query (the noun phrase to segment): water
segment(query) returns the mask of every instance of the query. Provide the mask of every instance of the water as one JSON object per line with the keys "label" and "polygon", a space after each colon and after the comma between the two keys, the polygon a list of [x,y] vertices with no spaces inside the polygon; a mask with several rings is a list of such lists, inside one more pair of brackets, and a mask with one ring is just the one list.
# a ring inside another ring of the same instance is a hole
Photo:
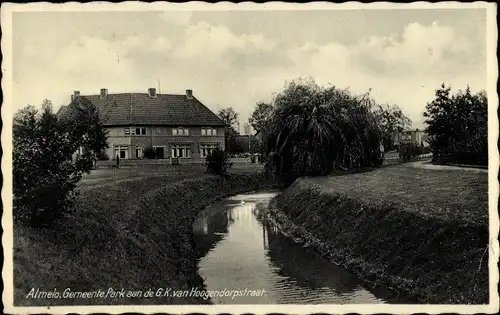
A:
{"label": "water", "polygon": [[[203,279],[208,291],[228,292],[232,290],[241,291],[247,289],[246,293],[238,293],[238,296],[216,296],[211,299],[214,304],[283,304],[287,303],[302,304],[342,304],[353,303],[360,304],[393,302],[397,297],[396,293],[387,289],[371,287],[358,279],[346,270],[320,257],[304,248],[279,232],[262,214],[269,201],[277,194],[273,192],[263,192],[251,194],[240,195],[227,199],[208,208],[200,214],[194,225],[195,238],[199,249],[199,274]],[[255,290],[252,297],[251,290]]]}

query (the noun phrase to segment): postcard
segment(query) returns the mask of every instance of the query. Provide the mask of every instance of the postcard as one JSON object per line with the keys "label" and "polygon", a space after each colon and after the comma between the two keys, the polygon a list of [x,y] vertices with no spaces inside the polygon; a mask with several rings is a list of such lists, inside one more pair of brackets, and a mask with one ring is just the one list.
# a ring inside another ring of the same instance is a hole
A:
{"label": "postcard", "polygon": [[4,312],[13,314],[120,313],[237,313],[328,314],[497,313],[499,305],[498,282],[498,98],[496,87],[498,78],[496,4],[487,2],[397,3],[266,3],[71,2],[59,3],[1,4],[3,96],[2,113],[2,200]]}

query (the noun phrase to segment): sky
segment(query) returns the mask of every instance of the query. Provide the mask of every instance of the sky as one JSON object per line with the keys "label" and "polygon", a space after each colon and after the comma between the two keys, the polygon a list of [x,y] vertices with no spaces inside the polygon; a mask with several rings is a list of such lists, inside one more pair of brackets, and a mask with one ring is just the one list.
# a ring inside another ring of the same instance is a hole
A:
{"label": "sky", "polygon": [[74,11],[30,12],[13,12],[13,93],[14,111],[28,105],[39,106],[45,98],[51,100],[56,109],[69,102],[72,91],[77,90],[83,95],[98,94],[101,88],[107,88],[109,93],[132,92],[146,92],[150,87],[160,88],[161,93],[184,94],[186,89],[192,89],[195,96],[213,111],[231,106],[240,114],[241,132],[257,102],[270,101],[273,95],[283,90],[285,83],[300,77],[311,77],[320,85],[347,88],[354,94],[362,94],[371,89],[371,95],[379,103],[397,104],[413,122],[413,128],[423,128],[423,111],[441,83],[451,85],[453,90],[465,89],[468,84],[474,93],[486,88],[486,9],[412,9],[406,10],[195,11],[78,12]]}

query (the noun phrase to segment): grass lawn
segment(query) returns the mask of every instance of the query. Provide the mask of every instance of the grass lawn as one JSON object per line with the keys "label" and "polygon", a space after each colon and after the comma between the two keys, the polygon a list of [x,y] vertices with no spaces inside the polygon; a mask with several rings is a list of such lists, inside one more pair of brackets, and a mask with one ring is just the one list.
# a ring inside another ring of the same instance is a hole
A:
{"label": "grass lawn", "polygon": [[[94,170],[89,174],[85,174],[79,184],[81,190],[85,190],[100,187],[115,185],[122,182],[127,182],[162,177],[169,177],[173,180],[180,180],[195,177],[202,175],[206,175],[205,166],[201,165],[191,165],[187,164],[185,165],[172,166],[170,165],[149,165],[133,167],[122,167],[118,169],[114,168],[101,168]],[[235,163],[229,172],[233,174],[244,174],[255,173],[261,171],[263,166],[259,164]]]}
{"label": "grass lawn", "polygon": [[331,260],[344,266],[359,277],[383,286],[391,286],[411,298],[426,303],[465,304],[487,303],[489,294],[487,257],[488,239],[488,173],[461,169],[426,169],[418,167],[419,162],[384,167],[373,171],[354,174],[301,179],[274,199],[275,216],[282,226],[288,227],[289,234],[306,243],[320,254]]}
{"label": "grass lawn", "polygon": [[409,163],[395,166],[387,167],[370,172],[341,176],[322,177],[309,179],[321,186],[326,191],[330,190],[360,199],[372,202],[392,202],[398,204],[404,204],[405,211],[417,211],[421,214],[448,221],[455,220],[480,224],[488,224],[488,172],[474,172],[453,169],[449,170],[431,170],[413,167]]}

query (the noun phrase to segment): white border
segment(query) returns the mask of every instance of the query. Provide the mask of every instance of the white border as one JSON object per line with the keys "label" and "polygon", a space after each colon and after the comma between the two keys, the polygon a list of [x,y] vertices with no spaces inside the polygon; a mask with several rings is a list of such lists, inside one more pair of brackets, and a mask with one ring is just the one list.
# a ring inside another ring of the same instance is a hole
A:
{"label": "white border", "polygon": [[[499,230],[498,207],[499,186],[497,179],[499,164],[499,156],[497,141],[499,135],[497,114],[498,98],[496,87],[498,76],[498,64],[496,49],[498,38],[496,20],[496,4],[484,2],[465,3],[455,2],[444,2],[438,3],[416,2],[408,4],[381,2],[367,4],[356,2],[337,4],[322,2],[299,4],[276,2],[261,4],[249,2],[237,4],[226,2],[211,4],[200,2],[193,2],[178,4],[163,2],[148,3],[132,2],[113,3],[105,2],[95,2],[82,4],[77,2],[71,2],[63,4],[37,3],[21,4],[3,3],[1,7],[1,25],[3,35],[1,45],[4,58],[2,63],[4,100],[2,111],[3,128],[1,137],[3,149],[2,166],[3,179],[2,198],[4,213],[2,218],[4,259],[4,267],[2,273],[4,284],[3,300],[5,313],[51,313],[56,314],[73,312],[84,313],[104,312],[114,314],[126,312],[151,313],[163,312],[174,313],[232,313],[251,312],[256,314],[273,312],[297,314],[310,313],[357,313],[364,314],[383,313],[408,314],[422,312],[433,314],[444,313],[496,313],[499,308],[499,299],[497,284],[499,279],[497,265],[499,252],[498,235]],[[360,9],[444,9],[483,8],[487,9],[487,73],[489,109],[488,125],[489,157],[489,203],[490,257],[489,261],[490,281],[490,304],[486,305],[371,305],[216,305],[114,306],[64,306],[42,307],[13,307],[12,244],[12,161],[12,94],[12,12],[42,11],[136,11],[190,10],[194,11],[209,10],[319,10],[333,9],[337,10]]]}

